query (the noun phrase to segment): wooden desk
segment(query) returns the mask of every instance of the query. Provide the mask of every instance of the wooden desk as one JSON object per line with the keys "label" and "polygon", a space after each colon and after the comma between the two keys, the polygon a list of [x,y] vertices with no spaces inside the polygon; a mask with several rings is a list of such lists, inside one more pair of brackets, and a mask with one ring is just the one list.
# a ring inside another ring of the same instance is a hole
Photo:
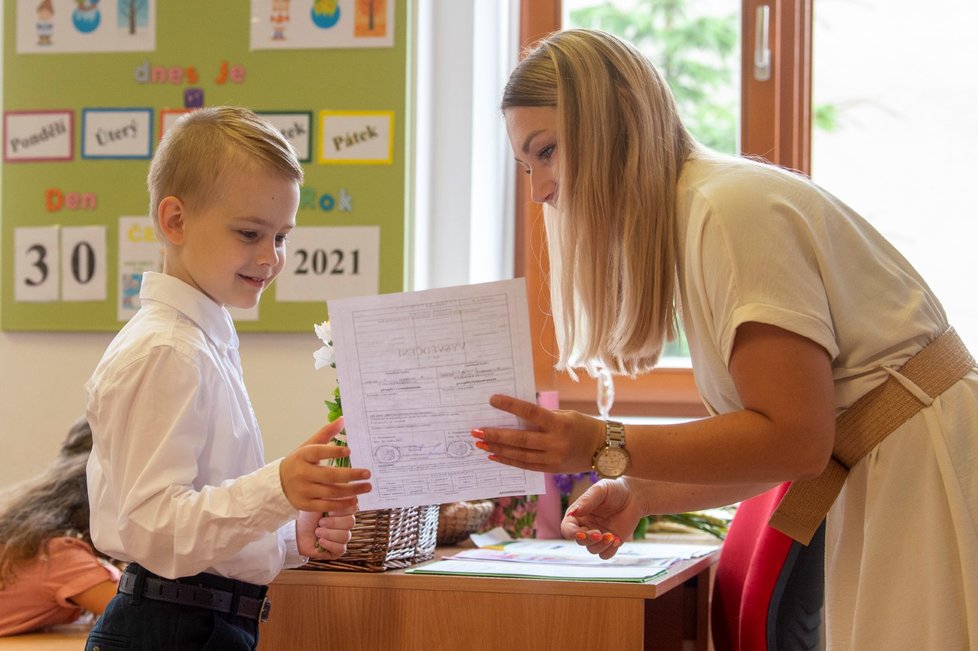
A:
{"label": "wooden desk", "polygon": [[[708,637],[710,578],[719,551],[708,556],[678,564],[652,582],[640,584],[404,574],[403,569],[377,573],[305,570],[286,570],[271,584],[269,594],[273,604],[270,621],[260,627],[259,651],[336,650],[395,651],[402,650],[435,651],[460,649],[473,651],[575,649],[683,649],[683,640],[693,640],[695,650],[706,651],[709,647]],[[439,548],[438,556],[452,551]]]}
{"label": "wooden desk", "polygon": [[92,622],[58,625],[39,632],[33,632],[10,636],[0,637],[0,651],[77,651],[84,648]]}

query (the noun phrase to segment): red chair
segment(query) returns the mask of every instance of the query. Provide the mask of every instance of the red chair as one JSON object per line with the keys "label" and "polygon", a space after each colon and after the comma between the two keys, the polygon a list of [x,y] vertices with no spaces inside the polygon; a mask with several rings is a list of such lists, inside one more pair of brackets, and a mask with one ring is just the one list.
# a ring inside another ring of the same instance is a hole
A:
{"label": "red chair", "polygon": [[824,595],[824,522],[808,546],[800,544],[766,524],[790,484],[785,483],[740,504],[723,545],[717,567],[713,592],[711,619],[713,641],[716,651],[809,650],[819,649],[821,611]]}

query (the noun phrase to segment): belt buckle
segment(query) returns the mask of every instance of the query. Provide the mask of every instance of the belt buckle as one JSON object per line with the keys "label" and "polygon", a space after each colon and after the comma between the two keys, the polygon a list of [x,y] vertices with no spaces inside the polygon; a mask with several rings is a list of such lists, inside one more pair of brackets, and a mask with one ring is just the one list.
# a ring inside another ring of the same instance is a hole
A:
{"label": "belt buckle", "polygon": [[268,597],[264,597],[260,608],[259,621],[263,623],[267,622],[270,614],[272,604],[271,601]]}

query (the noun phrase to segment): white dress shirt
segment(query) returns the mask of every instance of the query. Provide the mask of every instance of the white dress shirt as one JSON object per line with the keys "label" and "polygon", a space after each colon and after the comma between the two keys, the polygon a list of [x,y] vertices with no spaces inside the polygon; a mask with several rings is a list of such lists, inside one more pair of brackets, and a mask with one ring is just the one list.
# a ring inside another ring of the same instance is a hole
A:
{"label": "white dress shirt", "polygon": [[229,312],[195,289],[170,275],[145,272],[140,293],[141,308],[112,341],[88,383],[87,415],[94,433],[94,448],[87,467],[93,543],[103,552],[121,561],[135,561],[158,575],[173,578],[207,572],[256,584],[268,584],[282,569],[306,562],[296,549],[294,521],[299,512],[286,500],[279,477],[280,459],[265,466],[260,432],[243,380],[237,349],[238,338]]}

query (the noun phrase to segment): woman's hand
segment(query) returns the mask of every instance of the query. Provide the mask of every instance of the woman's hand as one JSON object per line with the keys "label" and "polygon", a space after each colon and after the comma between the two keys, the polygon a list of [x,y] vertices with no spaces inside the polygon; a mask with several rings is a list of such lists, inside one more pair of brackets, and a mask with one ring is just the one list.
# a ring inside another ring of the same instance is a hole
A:
{"label": "woman's hand", "polygon": [[576,540],[579,544],[587,547],[590,553],[598,555],[604,559],[609,559],[616,553],[622,542],[633,534],[640,518],[647,514],[643,505],[636,495],[630,488],[626,479],[602,480],[588,488],[568,509],[561,523],[561,532],[564,538]]}
{"label": "woman's hand", "polygon": [[492,395],[489,403],[494,407],[512,414],[534,425],[536,430],[529,430],[488,427],[473,430],[471,435],[477,439],[476,446],[490,453],[489,459],[507,465],[529,470],[556,473],[582,472],[591,469],[593,454],[605,441],[605,427],[602,421],[573,411],[561,410],[551,411],[534,403],[503,395]]}

